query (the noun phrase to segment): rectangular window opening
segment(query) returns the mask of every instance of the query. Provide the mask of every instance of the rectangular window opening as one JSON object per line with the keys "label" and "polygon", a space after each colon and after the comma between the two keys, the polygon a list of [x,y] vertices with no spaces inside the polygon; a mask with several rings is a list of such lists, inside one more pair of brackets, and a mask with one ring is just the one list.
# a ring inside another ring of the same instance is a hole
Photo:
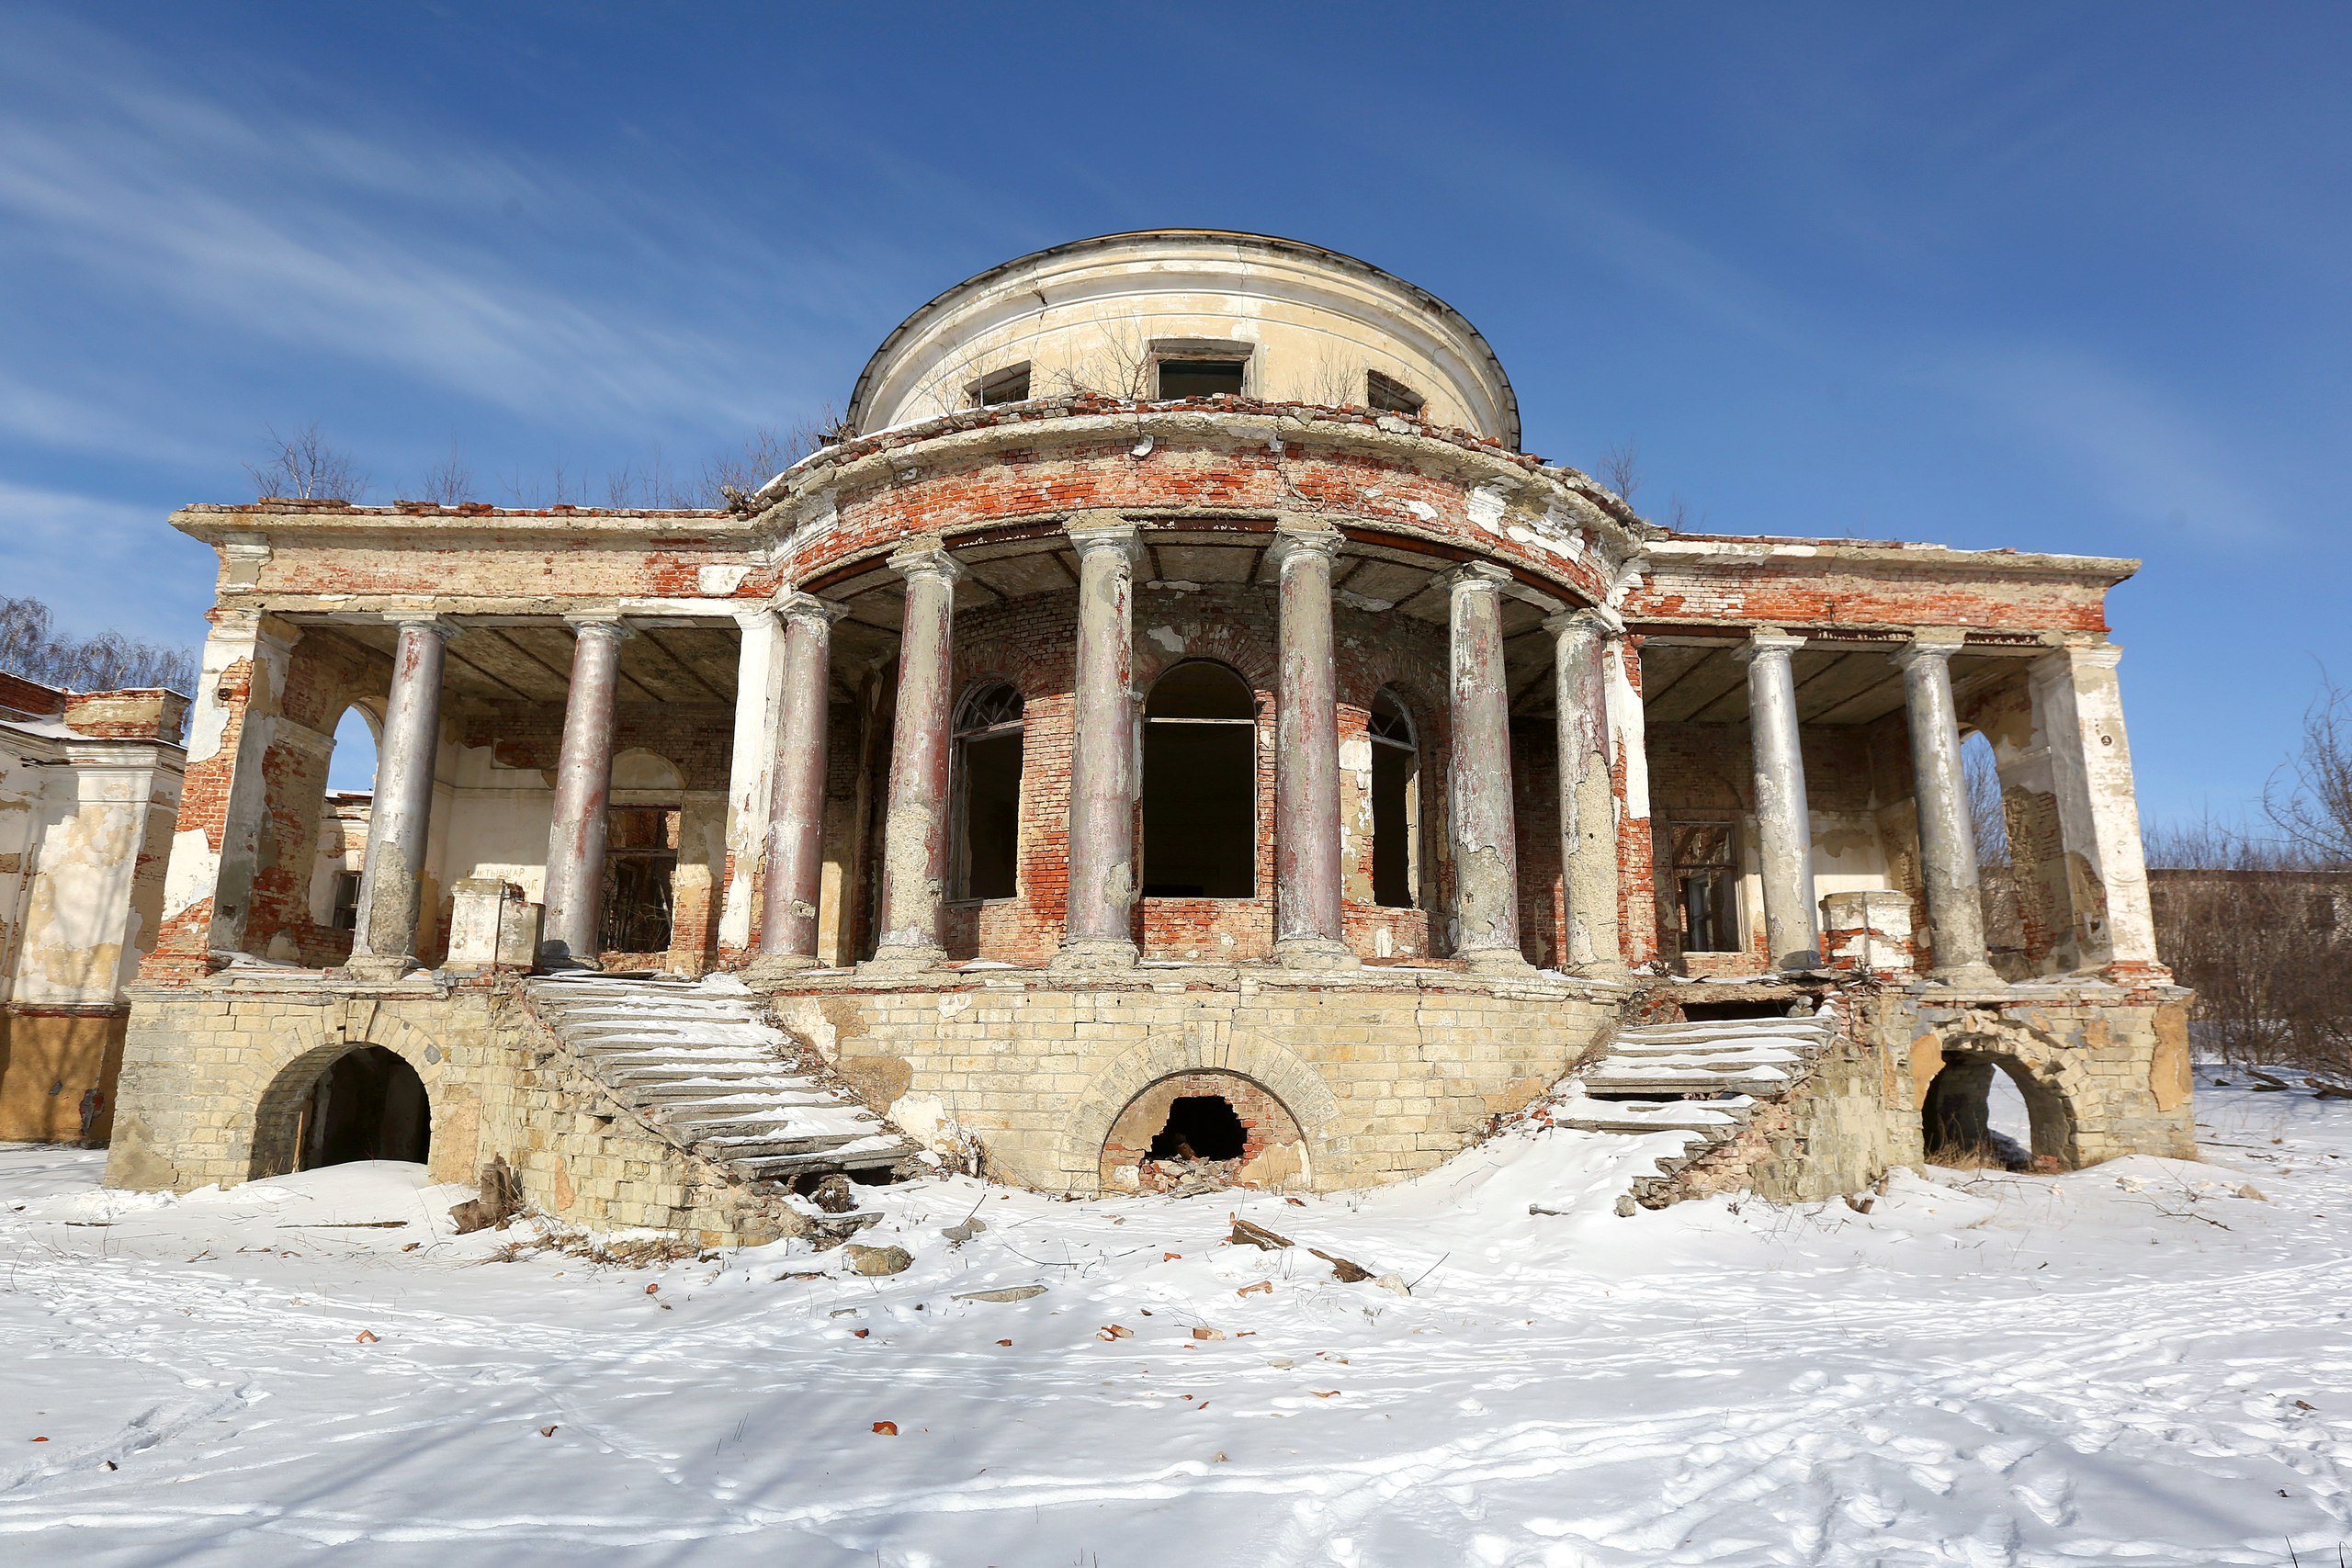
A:
{"label": "rectangular window opening", "polygon": [[1018,365],[993,372],[981,378],[974,388],[976,406],[988,407],[1027,400],[1031,395],[1031,366],[1027,361]]}
{"label": "rectangular window opening", "polygon": [[1740,951],[1736,902],[1738,872],[1733,829],[1728,823],[1679,825],[1672,830],[1673,872],[1680,925],[1681,947],[1685,953],[1725,953]]}
{"label": "rectangular window opening", "polygon": [[1243,394],[1247,359],[1164,358],[1158,363],[1158,398],[1161,400]]}
{"label": "rectangular window opening", "polygon": [[1374,411],[1391,412],[1418,416],[1425,407],[1425,400],[1400,381],[1374,370],[1366,372],[1366,405]]}
{"label": "rectangular window opening", "polygon": [[356,931],[357,908],[361,875],[357,872],[343,871],[336,874],[331,929],[348,931]]}

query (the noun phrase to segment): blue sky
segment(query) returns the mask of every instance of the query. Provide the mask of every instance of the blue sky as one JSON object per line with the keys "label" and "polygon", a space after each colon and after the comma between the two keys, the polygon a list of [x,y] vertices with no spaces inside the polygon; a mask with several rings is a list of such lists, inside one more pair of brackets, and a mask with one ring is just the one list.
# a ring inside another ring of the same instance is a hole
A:
{"label": "blue sky", "polygon": [[840,403],[874,344],[937,289],[1000,260],[1078,235],[1170,224],[1271,231],[1354,253],[1439,292],[1487,333],[1518,386],[1531,450],[1584,466],[1612,442],[1639,443],[1650,512],[1679,496],[1707,529],[1896,537],[2143,557],[2148,565],[2111,603],[2147,816],[2243,812],[2290,743],[2322,663],[2352,678],[2341,459],[2352,405],[2352,8],[2223,6],[836,6],[403,4],[43,6],[0,10],[0,590],[48,597],[70,626],[197,640],[213,563],[161,520],[178,502],[246,499],[264,429],[317,423],[394,496],[455,446],[492,501],[505,485],[660,461],[686,469],[750,432]]}

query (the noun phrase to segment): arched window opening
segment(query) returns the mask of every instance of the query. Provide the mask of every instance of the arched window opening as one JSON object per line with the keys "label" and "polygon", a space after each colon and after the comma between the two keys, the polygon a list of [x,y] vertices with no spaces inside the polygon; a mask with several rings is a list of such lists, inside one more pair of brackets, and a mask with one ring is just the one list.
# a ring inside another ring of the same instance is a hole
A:
{"label": "arched window opening", "polygon": [[296,1137],[297,1168],[305,1169],[364,1160],[426,1161],[430,1138],[429,1101],[422,1080],[405,1060],[389,1049],[370,1044],[345,1053],[321,1074],[303,1108]]}
{"label": "arched window opening", "polygon": [[1211,661],[1190,660],[1172,667],[1156,682],[1147,702],[1144,756],[1144,897],[1152,897],[1250,898],[1255,892],[1257,780],[1255,702],[1250,689],[1232,669]]}
{"label": "arched window opening", "polygon": [[2007,1056],[1969,1050],[1946,1050],[1942,1066],[1928,1088],[1921,1110],[1924,1155],[1931,1163],[1965,1168],[2064,1170],[2072,1166],[2072,1124],[2064,1098]]}
{"label": "arched window opening", "polygon": [[1369,713],[1368,732],[1372,752],[1373,884],[1375,903],[1385,908],[1413,908],[1419,881],[1419,851],[1420,812],[1418,746],[1409,713],[1392,693],[1385,689],[1375,694]]}
{"label": "arched window opening", "polygon": [[356,704],[345,709],[334,733],[311,884],[311,908],[314,922],[332,931],[350,932],[356,930],[358,897],[378,760],[379,740],[373,715]]}
{"label": "arched window opening", "polygon": [[969,693],[959,708],[953,737],[954,815],[951,897],[969,899],[1007,898],[1016,895],[1018,835],[1023,743],[1023,698],[1011,684],[994,681]]}

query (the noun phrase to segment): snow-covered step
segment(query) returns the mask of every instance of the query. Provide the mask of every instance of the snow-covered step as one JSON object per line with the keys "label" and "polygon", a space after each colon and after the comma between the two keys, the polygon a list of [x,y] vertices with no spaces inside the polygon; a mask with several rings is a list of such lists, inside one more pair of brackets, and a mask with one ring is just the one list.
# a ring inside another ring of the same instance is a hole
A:
{"label": "snow-covered step", "polygon": [[583,1067],[652,1125],[749,1182],[784,1181],[808,1175],[895,1165],[914,1156],[918,1149],[839,1082],[825,1066],[765,1021],[750,993],[729,976],[692,983],[675,978],[552,976],[530,980],[525,988],[532,1010]]}
{"label": "snow-covered step", "polygon": [[1554,1113],[1555,1124],[1589,1131],[1643,1133],[1674,1129],[1708,1134],[1735,1131],[1747,1122],[1757,1102],[1744,1096],[1716,1100],[1618,1100],[1589,1099],[1567,1105]]}

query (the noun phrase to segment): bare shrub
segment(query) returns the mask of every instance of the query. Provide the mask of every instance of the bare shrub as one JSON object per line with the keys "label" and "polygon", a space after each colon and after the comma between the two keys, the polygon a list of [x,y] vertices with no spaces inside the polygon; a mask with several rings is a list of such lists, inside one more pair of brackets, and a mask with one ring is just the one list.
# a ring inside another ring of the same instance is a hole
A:
{"label": "bare shrub", "polygon": [[2317,863],[2352,868],[2352,694],[2321,671],[2321,691],[2305,713],[2299,750],[2267,782],[2262,800],[2265,815],[2284,836]]}
{"label": "bare shrub", "polygon": [[457,506],[474,500],[474,482],[471,471],[453,442],[449,454],[424,470],[419,489],[419,498],[430,503],[442,506]]}
{"label": "bare shrub", "polygon": [[1637,443],[1627,440],[1613,443],[1602,451],[1593,471],[1594,477],[1630,505],[1643,480],[1640,466],[1640,449]]}
{"label": "bare shrub", "polygon": [[2283,1065],[2340,1076],[2352,1069],[2352,873],[2317,859],[2301,845],[2257,836],[2240,827],[2208,820],[2148,834],[2150,881],[2159,952],[2181,981],[2198,992],[2192,1029],[2199,1045],[2228,1061]]}
{"label": "bare shrub", "polygon": [[289,436],[281,436],[274,427],[266,427],[267,446],[262,462],[245,466],[261,497],[357,502],[368,490],[369,479],[350,455],[329,445],[314,422]]}

